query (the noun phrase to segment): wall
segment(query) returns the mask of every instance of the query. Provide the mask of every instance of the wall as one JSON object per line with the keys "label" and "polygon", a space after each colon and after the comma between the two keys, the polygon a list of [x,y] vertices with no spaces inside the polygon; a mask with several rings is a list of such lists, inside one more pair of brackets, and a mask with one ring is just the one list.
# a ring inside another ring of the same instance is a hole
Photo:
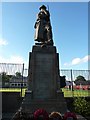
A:
{"label": "wall", "polygon": [[[18,92],[3,92],[2,95],[2,109],[3,117],[4,119],[2,120],[9,120],[11,119],[7,117],[10,117],[10,114],[12,116],[20,107],[22,102],[22,98],[20,97],[20,93]],[[71,111],[74,111],[73,100],[73,98],[71,97],[67,97],[65,98],[66,100],[68,109]],[[86,97],[86,100],[89,101],[90,101],[90,97]],[[7,118],[9,119],[6,119]]]}
{"label": "wall", "polygon": [[[4,118],[5,119],[5,117],[9,117],[9,116],[12,116],[19,108],[21,104],[22,101],[22,98],[20,97],[20,92],[4,92],[2,93],[2,112],[3,114],[2,114],[2,118]],[[10,113],[8,114],[8,113]],[[9,114],[10,114],[10,115]],[[8,116],[9,115],[9,116]]]}

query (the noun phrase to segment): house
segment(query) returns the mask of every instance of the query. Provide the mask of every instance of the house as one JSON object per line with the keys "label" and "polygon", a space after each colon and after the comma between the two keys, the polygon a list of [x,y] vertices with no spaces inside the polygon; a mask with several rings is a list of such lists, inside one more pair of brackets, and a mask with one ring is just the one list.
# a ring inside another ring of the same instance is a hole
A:
{"label": "house", "polygon": [[27,77],[21,77],[23,76],[18,77],[14,76],[9,80],[9,87],[14,87],[12,88],[16,87],[15,88],[27,87]]}

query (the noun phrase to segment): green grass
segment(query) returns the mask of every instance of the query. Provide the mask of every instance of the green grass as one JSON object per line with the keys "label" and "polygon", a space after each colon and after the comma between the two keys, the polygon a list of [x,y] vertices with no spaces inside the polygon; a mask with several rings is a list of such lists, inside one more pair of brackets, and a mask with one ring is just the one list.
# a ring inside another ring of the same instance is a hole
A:
{"label": "green grass", "polygon": [[[64,97],[85,97],[90,96],[90,90],[76,90],[72,91],[64,88],[62,90],[64,94]],[[0,92],[20,92],[20,96],[21,94],[21,89],[19,88],[3,88],[1,89],[0,87]],[[22,96],[23,98],[25,94],[25,90],[27,89],[23,88],[22,91]]]}
{"label": "green grass", "polygon": [[[21,89],[19,88],[0,88],[0,92],[20,92],[20,96],[21,94]],[[22,97],[26,96],[25,95],[25,92],[26,88],[23,88],[22,91]]]}
{"label": "green grass", "polygon": [[72,91],[64,88],[62,90],[64,93],[64,97],[85,97],[90,96],[90,90],[76,90]]}

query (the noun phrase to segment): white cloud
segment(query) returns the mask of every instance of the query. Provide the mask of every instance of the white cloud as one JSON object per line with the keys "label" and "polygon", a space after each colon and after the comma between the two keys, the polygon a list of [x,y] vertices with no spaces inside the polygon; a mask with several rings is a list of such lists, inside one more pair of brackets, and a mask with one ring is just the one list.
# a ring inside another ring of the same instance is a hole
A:
{"label": "white cloud", "polygon": [[64,66],[69,66],[76,65],[90,61],[90,55],[88,55],[82,58],[74,58],[71,62],[67,63],[64,63]]}
{"label": "white cloud", "polygon": [[27,69],[28,67],[28,60],[24,60],[24,58],[20,56],[14,55],[11,56],[7,58],[0,56],[0,63],[6,63],[19,64],[23,64],[24,62],[24,68]]}
{"label": "white cloud", "polygon": [[0,57],[0,63],[16,63],[20,64],[24,63],[24,61],[22,57],[20,56],[10,56],[10,58],[5,58],[1,56]]}
{"label": "white cloud", "polygon": [[74,65],[78,64],[82,61],[81,60],[80,58],[76,58],[72,60],[71,64]]}
{"label": "white cloud", "polygon": [[69,66],[71,64],[69,63],[64,63],[64,66]]}
{"label": "white cloud", "polygon": [[0,46],[3,46],[8,44],[9,43],[5,40],[1,38],[0,39]]}
{"label": "white cloud", "polygon": [[85,56],[82,60],[82,62],[85,62],[90,61],[90,55]]}
{"label": "white cloud", "polygon": [[[15,74],[17,71],[22,73],[23,64],[22,66],[23,62],[24,64],[24,69],[25,69],[29,68],[27,67],[28,63],[28,62],[23,59],[23,57],[15,55],[14,57],[14,55],[7,58],[3,58],[5,57],[0,56],[0,64],[1,62],[0,67],[0,73],[4,71],[5,72],[8,74]],[[28,75],[28,71],[26,70],[24,72],[24,76],[27,76]],[[4,65],[4,63],[5,63],[5,64]]]}

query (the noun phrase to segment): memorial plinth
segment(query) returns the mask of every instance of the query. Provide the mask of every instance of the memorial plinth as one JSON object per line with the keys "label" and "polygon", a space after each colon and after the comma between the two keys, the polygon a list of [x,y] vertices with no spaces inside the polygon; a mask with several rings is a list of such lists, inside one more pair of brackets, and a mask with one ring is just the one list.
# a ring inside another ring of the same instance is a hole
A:
{"label": "memorial plinth", "polygon": [[28,79],[28,91],[27,89],[25,97],[22,104],[22,106],[23,110],[27,112],[32,113],[36,110],[40,108],[46,109],[45,110],[49,113],[50,113],[54,111],[59,111],[57,112],[65,113],[67,109],[63,94],[61,90],[60,89],[60,85],[59,62],[59,54],[58,54],[55,46],[47,46],[43,47],[34,45],[32,49],[32,52],[29,53],[29,62]]}

